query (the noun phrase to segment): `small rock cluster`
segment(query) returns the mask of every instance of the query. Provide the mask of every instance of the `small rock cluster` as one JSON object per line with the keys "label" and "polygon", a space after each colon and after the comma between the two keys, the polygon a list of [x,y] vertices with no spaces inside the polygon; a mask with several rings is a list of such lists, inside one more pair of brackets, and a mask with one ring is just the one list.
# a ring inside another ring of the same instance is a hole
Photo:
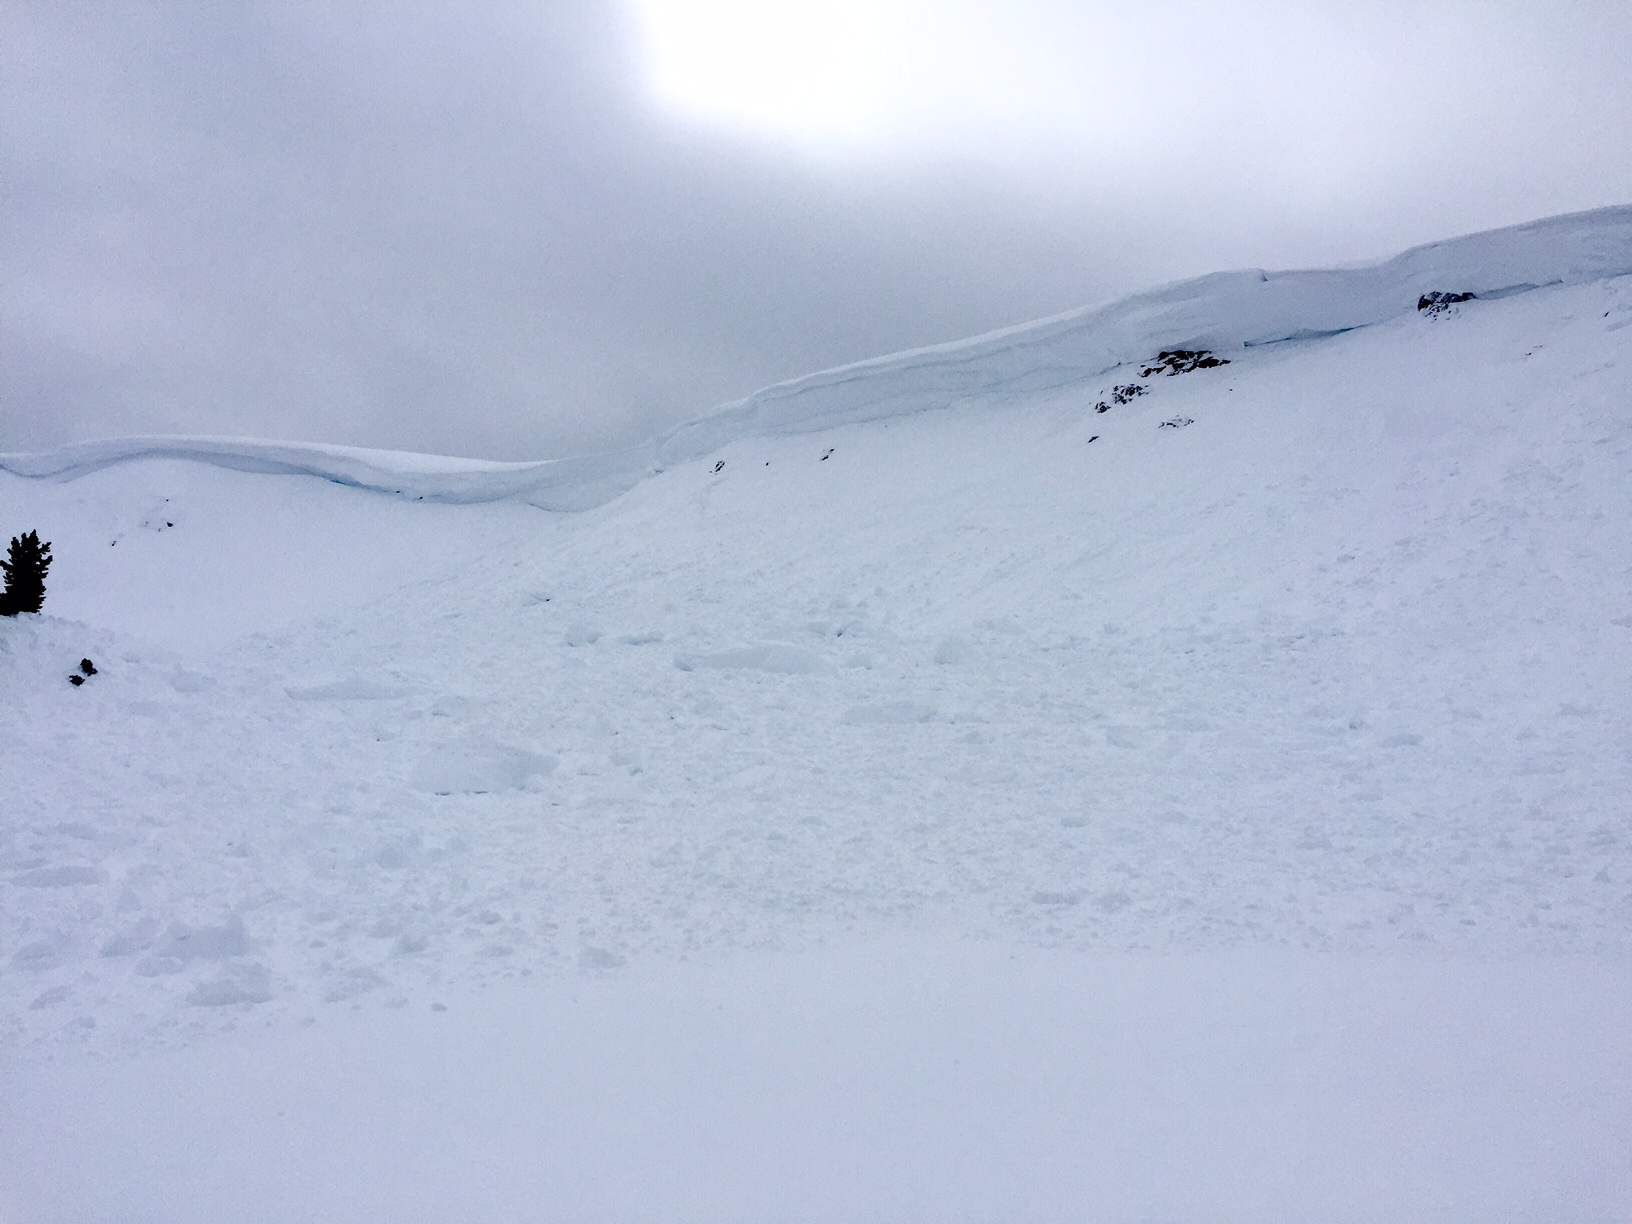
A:
{"label": "small rock cluster", "polygon": [[1095,405],[1096,412],[1102,413],[1107,412],[1112,405],[1125,405],[1137,397],[1147,393],[1147,388],[1140,384],[1123,384],[1114,387],[1111,394],[1111,404],[1102,400]]}
{"label": "small rock cluster", "polygon": [[1181,350],[1162,351],[1156,360],[1141,370],[1141,377],[1148,378],[1164,372],[1169,376],[1227,365],[1229,361],[1215,356],[1208,350]]}
{"label": "small rock cluster", "polygon": [[1433,291],[1419,297],[1417,309],[1431,319],[1448,311],[1457,304],[1475,299],[1476,295],[1470,292],[1457,293]]}
{"label": "small rock cluster", "polygon": [[[1148,378],[1164,373],[1168,376],[1227,365],[1230,361],[1215,356],[1208,350],[1179,350],[1163,350],[1158,357],[1141,368],[1141,377]],[[1110,391],[1109,402],[1101,399],[1095,406],[1095,412],[1106,413],[1113,406],[1125,405],[1137,397],[1147,394],[1148,389],[1143,383],[1118,384]]]}

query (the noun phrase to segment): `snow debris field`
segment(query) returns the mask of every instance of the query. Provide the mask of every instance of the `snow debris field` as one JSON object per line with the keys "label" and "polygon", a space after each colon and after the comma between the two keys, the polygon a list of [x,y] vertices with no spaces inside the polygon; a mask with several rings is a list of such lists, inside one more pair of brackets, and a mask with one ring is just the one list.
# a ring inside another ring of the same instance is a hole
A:
{"label": "snow debris field", "polygon": [[237,439],[129,439],[0,458],[0,536],[35,529],[55,550],[44,613],[0,620],[0,1221],[745,1220],[1617,1221],[1632,1218],[1632,209],[1611,209],[1438,244],[1365,269],[1214,276],[1041,323],[780,384],[630,453],[510,465]]}

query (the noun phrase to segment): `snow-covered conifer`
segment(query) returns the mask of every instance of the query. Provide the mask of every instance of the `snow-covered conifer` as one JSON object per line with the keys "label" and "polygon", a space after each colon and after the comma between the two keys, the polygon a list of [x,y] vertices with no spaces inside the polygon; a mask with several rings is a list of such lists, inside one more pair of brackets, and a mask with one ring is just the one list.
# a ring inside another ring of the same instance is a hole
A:
{"label": "snow-covered conifer", "polygon": [[44,580],[52,560],[50,542],[42,544],[34,530],[11,539],[6,560],[0,562],[0,570],[5,571],[4,589],[0,596],[0,615],[12,616],[24,612],[38,612],[43,604],[45,592]]}

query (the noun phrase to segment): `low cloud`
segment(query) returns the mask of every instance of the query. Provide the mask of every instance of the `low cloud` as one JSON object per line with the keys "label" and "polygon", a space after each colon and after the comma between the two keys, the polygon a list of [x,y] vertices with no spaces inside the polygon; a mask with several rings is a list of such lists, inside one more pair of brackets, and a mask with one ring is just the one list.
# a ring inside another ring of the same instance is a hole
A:
{"label": "low cloud", "polygon": [[[1475,30],[1464,6],[1250,7],[1229,27],[1197,5],[1157,6],[1141,26],[1115,5],[1116,38],[1094,43],[1064,16],[1082,6],[1023,5],[988,39],[994,76],[1015,75],[1035,50],[1034,96],[909,113],[849,142],[663,109],[646,77],[636,9],[562,3],[468,8],[402,4],[11,4],[0,18],[4,286],[0,286],[0,450],[135,432],[228,433],[524,459],[621,445],[775,380],[837,363],[1007,325],[1175,277],[1241,264],[1285,265],[1380,256],[1418,240],[1632,198],[1632,20],[1622,5],[1580,6],[1561,19],[1542,6],[1509,6]],[[997,9],[972,5],[943,41],[966,57]],[[1066,89],[1075,68],[1094,88]]]}

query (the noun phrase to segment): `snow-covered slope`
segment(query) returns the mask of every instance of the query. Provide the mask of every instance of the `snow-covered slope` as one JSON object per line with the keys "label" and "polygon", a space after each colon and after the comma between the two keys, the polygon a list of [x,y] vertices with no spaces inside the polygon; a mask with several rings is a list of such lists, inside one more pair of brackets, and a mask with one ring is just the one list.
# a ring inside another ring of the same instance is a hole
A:
{"label": "snow-covered slope", "polygon": [[1423,295],[1434,292],[1469,293],[1490,301],[1548,286],[1581,284],[1632,274],[1632,205],[1570,215],[1422,246],[1384,262],[1339,270],[1274,272],[1253,269],[1216,274],[973,338],[869,360],[774,385],[640,447],[604,455],[528,463],[500,463],[326,445],[203,437],[128,438],[76,444],[43,454],[0,454],[0,469],[24,476],[70,479],[114,464],[144,459],[186,458],[241,471],[318,476],[339,484],[438,502],[477,502],[520,496],[545,509],[577,510],[601,503],[666,465],[710,454],[733,441],[784,433],[799,433],[1079,384],[1172,349],[1207,349],[1229,358],[1237,350],[1335,335],[1410,315]]}
{"label": "snow-covered slope", "polygon": [[[785,384],[672,436],[609,484],[561,482],[579,513],[544,512],[533,468],[193,441],[5,460],[0,532],[38,528],[56,551],[45,615],[0,623],[0,1177],[18,1219],[895,1219],[1462,1220],[1625,1217],[1632,1186],[1622,1144],[1632,1119],[1632,289],[1624,208],[1443,244],[1369,270],[1210,279],[1060,321]],[[1213,347],[1230,365],[1141,378],[1140,363],[1169,347]],[[1434,317],[1415,310],[1430,289],[1483,295]],[[88,655],[99,672],[77,688],[66,677]]]}
{"label": "snow-covered slope", "polygon": [[1482,299],[1496,299],[1544,286],[1579,284],[1632,274],[1632,207],[1619,207],[1550,219],[1419,247],[1382,263],[1332,271],[1266,272],[1254,269],[1216,274],[963,341],[866,361],[773,386],[677,431],[659,445],[663,460],[702,456],[733,438],[765,432],[800,432],[938,408],[961,402],[1078,384],[1173,349],[1208,349],[1233,358],[1237,350],[1334,335],[1410,315],[1423,294],[1472,292]]}

